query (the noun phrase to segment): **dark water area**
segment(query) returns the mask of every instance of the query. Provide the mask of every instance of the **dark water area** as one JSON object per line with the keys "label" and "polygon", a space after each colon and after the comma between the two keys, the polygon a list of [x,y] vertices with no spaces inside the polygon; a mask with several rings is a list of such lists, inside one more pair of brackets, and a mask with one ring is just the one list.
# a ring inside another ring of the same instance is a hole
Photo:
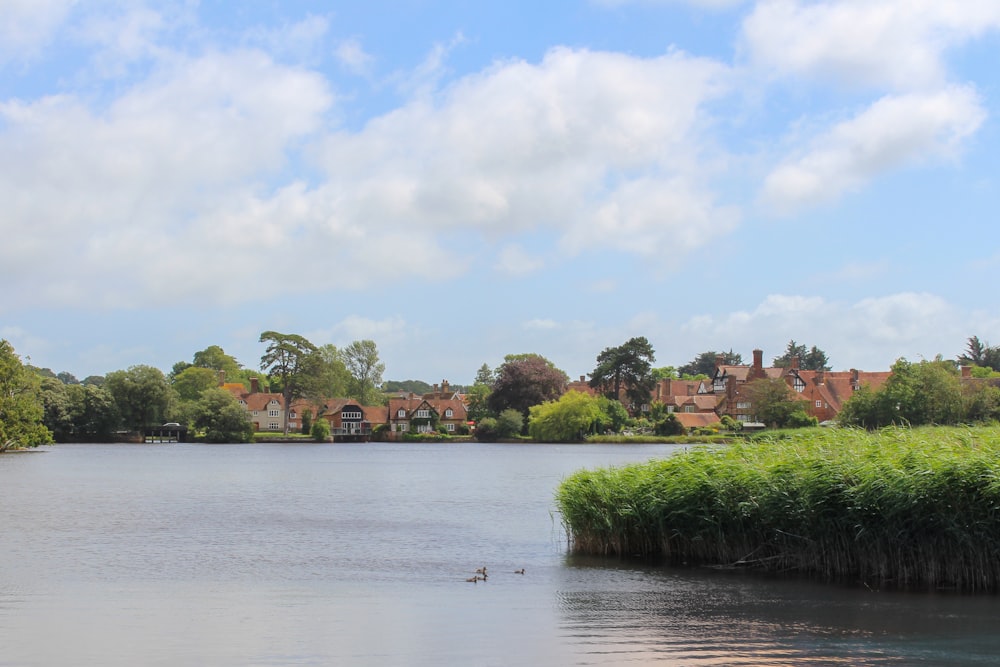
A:
{"label": "dark water area", "polygon": [[[684,447],[664,445],[302,444],[212,445],[62,445],[37,453],[0,455],[0,667],[56,665],[901,665],[992,665],[1000,661],[1000,597],[934,592],[878,591],[793,578],[572,556],[552,500],[559,481],[581,467],[616,465],[670,455]],[[483,565],[490,575],[485,582],[466,582]]]}

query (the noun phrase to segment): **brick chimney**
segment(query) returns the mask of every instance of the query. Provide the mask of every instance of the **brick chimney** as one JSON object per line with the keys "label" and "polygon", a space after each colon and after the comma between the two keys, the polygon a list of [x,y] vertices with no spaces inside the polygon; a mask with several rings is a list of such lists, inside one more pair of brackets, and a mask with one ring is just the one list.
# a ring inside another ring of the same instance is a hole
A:
{"label": "brick chimney", "polygon": [[798,356],[797,355],[792,357],[790,361],[791,363],[791,368],[794,370],[798,370],[800,367],[800,360]]}
{"label": "brick chimney", "polygon": [[223,370],[219,370],[218,373],[218,386],[222,387],[225,383],[225,371]]}
{"label": "brick chimney", "polygon": [[446,395],[449,391],[449,385],[448,381],[443,379],[442,382],[442,386],[441,393]]}
{"label": "brick chimney", "polygon": [[825,382],[825,372],[823,368],[816,370],[815,381],[817,385],[823,385]]}
{"label": "brick chimney", "polygon": [[762,363],[763,355],[763,351],[760,349],[753,349],[753,366],[755,370],[762,370],[763,366]]}
{"label": "brick chimney", "polygon": [[971,366],[964,365],[960,367],[961,375],[961,379],[966,379],[971,378]]}
{"label": "brick chimney", "polygon": [[259,392],[259,379],[255,377],[250,379],[250,386],[251,384],[250,393],[255,394]]}

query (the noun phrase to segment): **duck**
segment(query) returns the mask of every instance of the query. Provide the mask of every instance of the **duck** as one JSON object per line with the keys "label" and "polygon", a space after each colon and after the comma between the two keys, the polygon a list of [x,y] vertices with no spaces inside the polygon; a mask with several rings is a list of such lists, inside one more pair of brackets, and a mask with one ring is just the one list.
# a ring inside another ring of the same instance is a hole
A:
{"label": "duck", "polygon": [[488,567],[484,566],[476,569],[476,573],[480,575],[484,575],[485,576],[487,572],[487,568]]}
{"label": "duck", "polygon": [[471,578],[467,578],[465,582],[475,583],[479,581],[480,577],[478,575]]}
{"label": "duck", "polygon": [[514,574],[518,574],[522,575],[525,574],[525,569],[523,568],[517,570],[516,571],[515,569]]}

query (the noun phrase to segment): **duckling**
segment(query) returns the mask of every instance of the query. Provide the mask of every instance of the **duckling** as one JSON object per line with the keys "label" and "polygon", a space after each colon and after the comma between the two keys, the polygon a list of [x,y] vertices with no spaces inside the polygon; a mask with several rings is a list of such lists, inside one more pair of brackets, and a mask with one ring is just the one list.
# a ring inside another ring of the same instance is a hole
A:
{"label": "duckling", "polygon": [[514,573],[517,574],[523,575],[525,573],[525,569],[523,568],[517,570],[515,570]]}

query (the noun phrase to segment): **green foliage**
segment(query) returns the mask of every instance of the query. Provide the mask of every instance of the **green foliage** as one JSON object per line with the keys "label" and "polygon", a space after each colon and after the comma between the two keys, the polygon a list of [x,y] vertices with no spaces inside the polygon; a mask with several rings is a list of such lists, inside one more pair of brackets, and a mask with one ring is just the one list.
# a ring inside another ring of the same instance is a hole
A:
{"label": "green foliage", "polygon": [[214,443],[233,443],[252,442],[254,434],[253,427],[244,409],[230,392],[220,388],[213,388],[205,391],[195,405],[194,414],[194,425],[204,432],[204,441]]}
{"label": "green foliage", "polygon": [[568,383],[568,376],[553,365],[551,361],[537,354],[507,355],[505,362],[497,370],[488,403],[491,412],[498,415],[509,408],[520,412],[523,420],[532,406],[557,399],[563,394]]}
{"label": "green foliage", "polygon": [[121,421],[114,399],[109,392],[102,388],[93,385],[65,384],[58,380],[46,378],[41,381],[40,396],[44,409],[43,421],[57,442],[109,441]]}
{"label": "green foliage", "polygon": [[497,436],[501,438],[510,438],[518,436],[522,433],[524,426],[524,418],[521,412],[515,409],[508,409],[500,412],[497,418],[496,423]]}
{"label": "green foliage", "polygon": [[272,376],[276,376],[280,382],[285,404],[285,432],[287,436],[289,420],[288,416],[293,400],[304,395],[309,385],[310,371],[315,371],[315,360],[316,346],[302,336],[295,334],[285,334],[273,331],[266,331],[260,334],[259,342],[268,344],[260,361],[260,369]]}
{"label": "green foliage", "polygon": [[963,388],[953,363],[938,359],[914,364],[902,358],[893,364],[891,376],[881,388],[875,391],[863,387],[854,393],[845,403],[837,419],[841,424],[859,426],[870,429],[895,424],[921,425],[928,424],[956,424],[970,418],[967,407],[973,403],[966,392],[963,400]]}
{"label": "green foliage", "polygon": [[145,365],[137,365],[124,370],[115,371],[107,375],[104,387],[114,399],[124,425],[131,430],[140,431],[147,427],[161,424],[165,421],[170,409],[173,396],[166,378],[161,370]]}
{"label": "green foliage", "polygon": [[728,415],[724,415],[721,419],[720,422],[723,428],[728,431],[733,432],[738,431],[742,429],[742,425],[739,421]]}
{"label": "green foliage", "polygon": [[717,358],[721,357],[723,365],[742,365],[742,358],[740,354],[735,353],[731,350],[728,352],[718,352],[710,350],[699,354],[690,362],[682,366],[677,370],[681,378],[692,377],[709,377],[713,375],[715,371],[716,363]]}
{"label": "green foliage", "polygon": [[489,398],[492,390],[488,385],[477,383],[472,386],[468,391],[466,395],[466,402],[468,419],[477,423],[486,417],[492,414],[489,407]]}
{"label": "green foliage", "polygon": [[662,555],[672,560],[802,572],[829,578],[865,582],[873,586],[890,581],[899,586],[953,587],[971,591],[1000,591],[1000,492],[1000,428],[924,428],[912,429],[891,428],[875,433],[849,429],[813,429],[787,432],[721,448],[700,448],[647,464],[579,472],[566,479],[557,490],[557,505],[576,551],[584,553]]}
{"label": "green foliage", "polygon": [[[301,432],[304,434],[308,434],[312,433],[313,420],[312,415],[312,411],[308,409],[305,409],[302,414],[301,421]],[[321,419],[318,421],[325,421],[327,420]]]}
{"label": "green foliage", "polygon": [[958,361],[962,364],[988,368],[994,371],[1000,371],[1000,347],[991,346],[987,343],[982,341],[976,336],[972,336],[968,341],[967,350],[965,354],[959,356]]}
{"label": "green foliage", "polygon": [[[758,421],[777,428],[783,428],[789,425],[792,421],[800,422],[804,419],[808,420],[802,400],[797,400],[796,395],[781,378],[761,378],[748,383],[744,390],[751,403],[754,417]],[[801,416],[792,417],[797,413],[801,413]]]}
{"label": "green foliage", "polygon": [[408,393],[412,393],[416,395],[423,395],[432,392],[432,385],[420,380],[407,380],[403,381],[386,381],[382,384],[381,388],[384,393],[394,394],[399,392]]}
{"label": "green foliage", "polygon": [[624,397],[635,412],[643,405],[649,403],[651,391],[655,383],[652,373],[652,363],[655,359],[655,354],[651,345],[645,337],[633,337],[621,346],[604,349],[597,357],[597,365],[591,375],[590,386],[600,391],[607,397],[618,400]]}
{"label": "green foliage", "polygon": [[44,407],[39,397],[40,385],[40,378],[25,368],[11,344],[5,340],[0,340],[0,452],[10,449],[32,447],[51,442],[53,437],[43,423]]}
{"label": "green foliage", "polygon": [[797,344],[794,340],[790,340],[783,355],[774,358],[772,363],[774,367],[786,368],[791,367],[793,358],[799,358],[799,368],[805,370],[830,370],[829,362],[825,352],[814,346],[807,350],[805,345]]}
{"label": "green foliage", "polygon": [[605,416],[598,399],[585,393],[571,390],[555,401],[545,403],[530,407],[528,434],[535,440],[545,442],[581,442],[589,434],[596,431],[597,426]]}
{"label": "green foliage", "polygon": [[685,429],[674,413],[667,413],[663,418],[655,423],[654,428],[654,433],[659,436],[676,436],[685,434]]}
{"label": "green foliage", "polygon": [[615,433],[620,432],[629,421],[629,414],[622,404],[618,401],[602,396],[597,398],[598,405],[602,412],[602,416],[596,426],[596,432],[600,433],[613,432]]}
{"label": "green foliage", "polygon": [[211,369],[192,365],[172,377],[171,385],[181,400],[190,401],[198,400],[204,391],[218,386],[218,372]]}
{"label": "green foliage", "polygon": [[330,422],[326,419],[317,419],[312,425],[311,430],[311,434],[314,440],[318,442],[325,442],[329,440],[331,436]]}
{"label": "green foliage", "polygon": [[357,400],[363,405],[378,405],[384,401],[384,395],[380,392],[385,365],[380,361],[376,344],[371,340],[353,341],[348,347],[343,350],[342,357],[351,378],[349,389],[349,395]]}
{"label": "green foliage", "polygon": [[480,441],[489,442],[493,442],[499,439],[498,430],[498,420],[494,417],[486,417],[477,422],[475,433],[475,438]]}

